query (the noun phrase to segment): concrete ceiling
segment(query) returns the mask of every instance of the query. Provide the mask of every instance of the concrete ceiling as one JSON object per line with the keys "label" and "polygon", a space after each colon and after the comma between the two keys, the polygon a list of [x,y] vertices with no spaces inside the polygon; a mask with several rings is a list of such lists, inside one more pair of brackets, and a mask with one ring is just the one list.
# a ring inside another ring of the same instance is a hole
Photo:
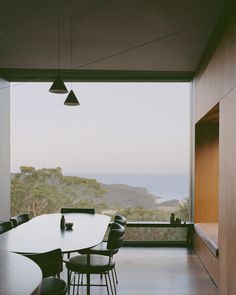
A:
{"label": "concrete ceiling", "polygon": [[[186,72],[190,74],[195,71],[224,5],[224,0],[77,0],[61,0],[60,53],[61,51],[60,65],[62,69],[71,69],[70,61],[71,55],[71,35],[70,26],[71,15],[73,16],[72,51],[72,70],[79,70],[144,71],[152,71],[164,73]],[[35,70],[44,69],[48,70],[57,69],[58,65],[58,36],[57,32],[58,0],[10,0],[1,2],[0,13],[0,69],[25,69]]]}

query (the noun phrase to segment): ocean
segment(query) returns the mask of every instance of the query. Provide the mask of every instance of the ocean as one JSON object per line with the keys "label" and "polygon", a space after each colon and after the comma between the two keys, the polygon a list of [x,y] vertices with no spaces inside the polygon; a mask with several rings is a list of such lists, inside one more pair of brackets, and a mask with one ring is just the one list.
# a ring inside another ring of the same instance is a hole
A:
{"label": "ocean", "polygon": [[65,174],[70,175],[96,179],[99,182],[106,184],[124,184],[137,187],[143,187],[147,189],[151,193],[156,196],[161,198],[159,202],[167,201],[172,199],[176,199],[180,200],[180,201],[189,196],[189,176],[186,174],[135,174],[119,173],[121,174],[109,173],[67,173]]}

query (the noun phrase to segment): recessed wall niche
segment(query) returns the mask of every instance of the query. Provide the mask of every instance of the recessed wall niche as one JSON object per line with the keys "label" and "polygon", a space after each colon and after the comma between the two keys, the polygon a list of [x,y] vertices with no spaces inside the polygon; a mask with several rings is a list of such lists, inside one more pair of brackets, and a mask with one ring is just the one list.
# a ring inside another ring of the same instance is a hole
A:
{"label": "recessed wall niche", "polygon": [[213,108],[201,119],[195,124],[195,164],[194,205],[194,222],[199,223],[218,222],[218,200],[219,190],[218,186],[219,180],[219,104],[218,104]]}

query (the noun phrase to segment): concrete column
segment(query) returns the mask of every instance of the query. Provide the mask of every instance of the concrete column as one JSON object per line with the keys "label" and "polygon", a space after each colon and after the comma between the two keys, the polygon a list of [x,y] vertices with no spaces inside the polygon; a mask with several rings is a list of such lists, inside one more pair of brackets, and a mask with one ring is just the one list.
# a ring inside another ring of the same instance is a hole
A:
{"label": "concrete column", "polygon": [[0,78],[0,220],[8,220],[10,216],[10,83],[4,79]]}

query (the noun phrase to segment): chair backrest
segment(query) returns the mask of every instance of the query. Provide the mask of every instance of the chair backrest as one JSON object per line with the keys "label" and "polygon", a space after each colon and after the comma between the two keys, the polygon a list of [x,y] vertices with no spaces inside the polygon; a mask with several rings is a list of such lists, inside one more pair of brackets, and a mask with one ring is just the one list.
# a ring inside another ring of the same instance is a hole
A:
{"label": "chair backrest", "polygon": [[23,214],[21,215],[16,216],[12,217],[11,217],[10,221],[13,223],[13,227],[15,227],[24,223],[30,220],[29,215],[27,214]]}
{"label": "chair backrest", "polygon": [[116,222],[112,222],[110,225],[110,230],[117,229],[118,230],[122,230],[122,231],[126,228],[124,226]]}
{"label": "chair backrest", "polygon": [[127,219],[123,216],[118,214],[118,216],[117,214],[114,218],[114,222],[118,223],[124,226],[125,228],[127,221]]}
{"label": "chair backrest", "polygon": [[32,260],[41,268],[42,272],[44,278],[51,276],[55,276],[57,275],[59,277],[62,270],[62,254],[61,249],[56,249],[48,252],[37,254],[24,254],[24,255]]}
{"label": "chair backrest", "polygon": [[107,249],[110,249],[111,251],[111,255],[113,255],[113,251],[116,250],[117,250],[122,246],[124,238],[125,230],[124,226],[121,225],[116,223],[113,223],[111,226],[111,228],[108,236]]}
{"label": "chair backrest", "polygon": [[95,209],[93,208],[61,208],[61,214],[72,213],[80,213],[91,214],[95,214]]}
{"label": "chair backrest", "polygon": [[0,222],[0,234],[1,234],[10,230],[13,228],[12,222],[10,221],[6,221],[4,222]]}

